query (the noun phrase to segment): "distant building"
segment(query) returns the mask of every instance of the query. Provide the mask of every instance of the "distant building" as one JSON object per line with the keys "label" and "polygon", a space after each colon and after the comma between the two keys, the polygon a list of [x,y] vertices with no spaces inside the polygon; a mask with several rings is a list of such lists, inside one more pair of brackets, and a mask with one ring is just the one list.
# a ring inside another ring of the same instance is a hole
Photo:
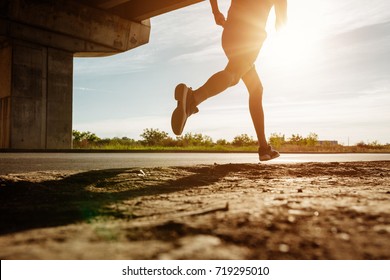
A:
{"label": "distant building", "polygon": [[338,145],[338,141],[334,140],[319,140],[317,141],[318,145],[320,145],[333,146]]}

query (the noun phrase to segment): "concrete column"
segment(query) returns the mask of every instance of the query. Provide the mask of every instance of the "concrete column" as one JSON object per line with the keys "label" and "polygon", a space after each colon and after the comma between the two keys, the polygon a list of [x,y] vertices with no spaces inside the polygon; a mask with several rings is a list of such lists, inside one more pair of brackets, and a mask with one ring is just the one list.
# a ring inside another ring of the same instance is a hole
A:
{"label": "concrete column", "polygon": [[10,96],[11,94],[11,71],[12,49],[9,44],[5,41],[0,43],[0,148],[5,148],[10,146],[10,122],[11,100]]}
{"label": "concrete column", "polygon": [[73,54],[39,45],[15,40],[2,49],[1,54],[8,62],[1,66],[6,78],[1,78],[9,81],[9,86],[1,87],[1,112],[0,116],[1,132],[1,148],[24,149],[64,149],[71,148],[72,138],[72,84]]}
{"label": "concrete column", "polygon": [[0,148],[19,149],[67,149],[72,147],[72,104],[73,56],[104,56],[126,51],[148,43],[151,29],[149,17],[154,16],[198,2],[203,0],[98,0],[0,0]]}
{"label": "concrete column", "polygon": [[48,48],[47,74],[48,76],[47,91],[46,124],[46,149],[57,149],[72,148],[72,109],[73,67],[73,54],[63,51]]}

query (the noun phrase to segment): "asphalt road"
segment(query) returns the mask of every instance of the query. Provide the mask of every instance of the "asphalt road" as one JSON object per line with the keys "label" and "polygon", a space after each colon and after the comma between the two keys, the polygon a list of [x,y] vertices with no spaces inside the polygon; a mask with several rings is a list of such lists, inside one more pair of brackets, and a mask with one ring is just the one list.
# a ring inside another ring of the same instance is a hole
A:
{"label": "asphalt road", "polygon": [[[144,168],[148,167],[185,166],[201,164],[251,163],[258,163],[257,153],[0,153],[0,175],[31,172],[34,171],[44,171],[65,170],[74,171],[78,170],[82,171],[104,169],[135,168],[135,167]],[[390,160],[390,154],[282,154],[280,158],[267,162],[267,164],[308,162],[363,161]]]}

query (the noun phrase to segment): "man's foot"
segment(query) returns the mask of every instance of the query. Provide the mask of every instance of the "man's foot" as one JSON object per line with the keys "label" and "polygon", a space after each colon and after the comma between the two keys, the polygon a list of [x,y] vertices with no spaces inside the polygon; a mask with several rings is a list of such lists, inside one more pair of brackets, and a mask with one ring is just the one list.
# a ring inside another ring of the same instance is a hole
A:
{"label": "man's foot", "polygon": [[260,147],[258,151],[260,161],[266,161],[271,160],[280,156],[279,152],[275,150],[270,146],[272,145],[268,145],[268,146],[264,148]]}
{"label": "man's foot", "polygon": [[173,132],[177,135],[181,135],[185,125],[188,117],[193,114],[197,113],[199,111],[195,104],[192,90],[184,84],[178,84],[175,89],[175,98],[177,101],[177,107],[173,112],[171,120],[171,124]]}

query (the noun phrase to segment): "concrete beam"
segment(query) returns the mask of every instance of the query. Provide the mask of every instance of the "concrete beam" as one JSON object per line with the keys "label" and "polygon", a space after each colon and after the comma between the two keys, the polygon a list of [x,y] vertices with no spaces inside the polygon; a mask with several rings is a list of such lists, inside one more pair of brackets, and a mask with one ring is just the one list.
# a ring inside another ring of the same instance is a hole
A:
{"label": "concrete beam", "polygon": [[75,54],[75,56],[96,56],[114,54],[118,53],[118,50],[91,42],[61,34],[52,32],[44,29],[33,27],[25,24],[15,23],[9,24],[8,33],[9,37],[15,39],[38,44],[70,52]]}
{"label": "concrete beam", "polygon": [[116,53],[126,51],[144,44],[148,43],[150,34],[150,21],[145,21],[141,23],[127,20],[106,11],[91,7],[72,1],[68,1],[60,0],[56,1],[30,0],[14,0],[9,2],[7,9],[6,23],[8,27],[6,35],[10,37],[34,42],[55,48],[59,48],[70,52],[81,53],[84,57],[89,51],[91,56],[101,53]]}
{"label": "concrete beam", "polygon": [[127,1],[108,10],[109,11],[124,18],[130,18],[135,21],[140,21],[178,9],[200,2],[205,0],[133,0],[131,1]]}
{"label": "concrete beam", "polygon": [[[104,9],[109,9],[127,2],[133,1],[131,0],[82,0],[83,2],[84,3],[91,6],[95,6]],[[143,2],[148,1],[146,0]]]}
{"label": "concrete beam", "polygon": [[129,0],[99,0],[98,7],[105,9],[109,9],[124,3],[129,2]]}

